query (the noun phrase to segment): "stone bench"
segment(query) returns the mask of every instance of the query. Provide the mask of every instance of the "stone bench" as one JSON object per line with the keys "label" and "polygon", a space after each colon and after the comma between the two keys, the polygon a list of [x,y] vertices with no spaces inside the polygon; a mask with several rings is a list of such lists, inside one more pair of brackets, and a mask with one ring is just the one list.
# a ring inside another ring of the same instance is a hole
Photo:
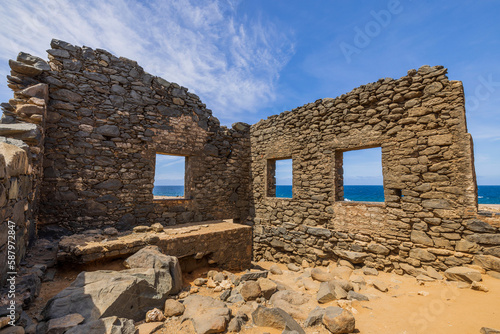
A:
{"label": "stone bench", "polygon": [[114,227],[102,230],[90,230],[83,233],[64,237],[60,240],[57,257],[58,263],[67,263],[86,264],[96,262],[106,262],[118,258],[123,258],[133,254],[147,245],[158,245],[165,254],[178,257],[181,262],[191,262],[189,266],[193,267],[195,261],[205,260],[207,264],[213,264],[228,270],[240,270],[249,268],[252,257],[252,227],[244,225],[236,224],[231,220],[220,220],[186,224],[162,228],[160,224],[155,224],[151,227],[143,226],[138,226],[132,231],[118,233]]}

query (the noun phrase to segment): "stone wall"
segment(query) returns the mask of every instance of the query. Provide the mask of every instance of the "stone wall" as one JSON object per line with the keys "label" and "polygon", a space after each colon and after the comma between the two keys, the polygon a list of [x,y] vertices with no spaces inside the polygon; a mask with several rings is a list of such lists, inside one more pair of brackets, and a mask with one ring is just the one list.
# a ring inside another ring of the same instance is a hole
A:
{"label": "stone wall", "polygon": [[[483,222],[477,214],[477,190],[473,160],[473,144],[466,126],[463,88],[461,82],[448,80],[446,68],[424,66],[417,71],[412,69],[406,76],[396,80],[388,78],[358,88],[340,97],[323,99],[263,120],[251,127],[251,170],[253,183],[254,227],[254,258],[288,262],[319,264],[341,257],[356,263],[363,263],[379,269],[394,270],[399,273],[423,266],[432,266],[440,269],[472,262],[475,254],[500,245],[498,230]],[[385,204],[343,202],[343,179],[342,156],[345,151],[363,149],[381,146]],[[293,198],[288,199],[273,197],[273,166],[275,159],[291,158],[293,163]]]}
{"label": "stone wall", "polygon": [[48,96],[48,88],[46,84],[40,83],[39,78],[44,69],[48,69],[48,64],[41,59],[21,52],[16,61],[10,60],[11,74],[7,77],[9,86],[14,92],[14,98],[10,99],[8,103],[2,103],[3,114],[0,123],[0,284],[4,283],[8,272],[15,272],[16,268],[10,266],[13,258],[17,266],[24,257],[29,243],[36,238],[36,222],[38,213],[44,149],[44,126]]}
{"label": "stone wall", "polygon": [[[196,95],[183,87],[147,73],[135,62],[124,58],[118,58],[104,50],[79,47],[54,39],[48,52],[50,69],[41,75],[43,81],[49,85],[50,101],[47,119],[43,184],[40,224],[56,224],[74,232],[89,229],[115,226],[123,231],[137,225],[150,225],[155,222],[166,225],[225,218],[244,219],[248,216],[249,152],[249,126],[243,123],[236,123],[231,130],[221,125]],[[186,195],[184,199],[170,200],[154,200],[152,194],[155,171],[155,158],[157,153],[187,156],[186,181]]]}

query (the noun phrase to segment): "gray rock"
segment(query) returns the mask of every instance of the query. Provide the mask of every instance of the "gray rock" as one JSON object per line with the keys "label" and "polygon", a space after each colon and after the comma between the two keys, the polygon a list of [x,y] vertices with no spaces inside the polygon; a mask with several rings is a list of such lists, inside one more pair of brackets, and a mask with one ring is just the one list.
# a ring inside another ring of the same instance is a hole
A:
{"label": "gray rock", "polygon": [[301,334],[305,334],[305,332],[295,320],[287,313],[283,310],[279,308],[267,308],[259,305],[258,307],[252,314],[253,323],[257,326],[264,327],[268,327],[275,328],[283,330],[292,331],[294,330]]}
{"label": "gray rock", "polygon": [[123,185],[121,181],[117,179],[110,179],[105,181],[104,181],[96,185],[95,188],[100,189],[112,190],[116,190],[120,189]]}
{"label": "gray rock", "polygon": [[92,272],[81,272],[72,284],[48,301],[42,312],[45,319],[59,318],[72,313],[79,313],[88,321],[114,316],[131,319],[138,321],[143,319],[147,311],[153,308],[163,306],[168,295],[172,293],[173,281],[169,271],[161,269],[147,268],[140,268],[118,271],[101,270]]}
{"label": "gray rock", "polygon": [[50,93],[50,97],[55,100],[59,100],[69,102],[78,103],[82,101],[83,97],[79,94],[74,92],[67,89],[59,89]]}
{"label": "gray rock", "polygon": [[235,317],[231,319],[227,327],[227,332],[232,332],[239,333],[241,330],[242,326],[244,323],[243,319],[240,317]]}
{"label": "gray rock", "polygon": [[328,330],[333,334],[350,333],[354,332],[355,326],[355,319],[352,313],[346,310],[339,307],[328,307],[325,309],[325,313],[323,317],[323,323]]}
{"label": "gray rock", "polygon": [[72,328],[65,332],[65,334],[88,334],[92,333],[107,334],[136,334],[136,329],[133,321],[129,319],[121,318],[115,317],[117,316],[112,316],[88,322],[77,326]]}
{"label": "gray rock", "polygon": [[495,233],[496,229],[494,227],[487,223],[483,221],[479,220],[473,220],[467,224],[467,228],[472,231],[474,232],[483,233]]}
{"label": "gray rock", "polygon": [[370,252],[377,254],[384,255],[388,255],[390,252],[390,250],[386,247],[382,245],[373,243],[367,246],[367,250]]}
{"label": "gray rock", "polygon": [[388,291],[388,287],[386,283],[380,280],[377,280],[373,281],[373,286],[378,290],[382,292],[386,292]]}
{"label": "gray rock", "polygon": [[362,268],[364,276],[365,275],[378,276],[379,274],[378,270],[377,269],[365,266],[365,267]]}
{"label": "gray rock", "polygon": [[500,258],[500,247],[492,247],[490,248],[485,248],[483,252],[486,255],[491,255]]}
{"label": "gray rock", "polygon": [[25,331],[23,327],[19,326],[10,326],[0,329],[0,334],[25,334]]}
{"label": "gray rock", "polygon": [[224,332],[230,319],[231,311],[224,302],[210,297],[197,295],[189,295],[184,301],[185,310],[181,321],[191,320],[195,329],[196,333],[200,334],[217,333]]}
{"label": "gray rock", "polygon": [[322,282],[316,296],[318,303],[326,303],[333,300],[339,299],[343,299],[347,298],[348,294],[337,281],[333,280],[328,282]]}
{"label": "gray rock", "polygon": [[482,327],[480,330],[480,334],[500,334],[500,330],[492,329],[493,328]]}
{"label": "gray rock", "polygon": [[275,275],[282,275],[283,273],[281,269],[276,265],[272,265],[270,268],[270,272]]}
{"label": "gray rock", "polygon": [[302,305],[306,304],[310,299],[309,295],[291,290],[285,290],[277,292],[271,297],[270,302],[273,306],[279,308],[283,310],[289,314],[294,318],[299,319],[305,319],[307,312],[306,310],[302,308]]}
{"label": "gray rock", "polygon": [[315,280],[319,281],[320,282],[327,282],[334,279],[334,276],[330,273],[328,273],[319,268],[313,268],[311,271],[311,277]]}
{"label": "gray rock", "polygon": [[50,66],[45,60],[41,58],[27,53],[21,52],[17,56],[16,60],[19,62],[34,66],[34,67],[44,71],[48,71],[51,70]]}
{"label": "gray rock", "polygon": [[411,241],[415,243],[424,245],[429,246],[433,246],[434,244],[433,240],[423,231],[415,230],[414,229],[411,233],[410,237]]}
{"label": "gray rock", "polygon": [[356,291],[349,291],[348,294],[347,299],[350,300],[367,301],[369,301],[369,297],[363,294],[355,292]]}
{"label": "gray rock", "polygon": [[124,265],[128,268],[134,269],[143,268],[152,268],[156,270],[166,270],[170,275],[172,279],[172,285],[170,293],[175,294],[182,290],[182,273],[179,261],[176,257],[163,254],[158,246],[151,245],[143,248],[125,260]]}
{"label": "gray rock", "polygon": [[490,270],[500,272],[500,258],[490,255],[476,255],[473,260],[473,264],[481,267],[485,269],[486,270]]}
{"label": "gray rock", "polygon": [[71,44],[67,42],[60,40],[56,39],[52,39],[50,44],[53,49],[63,49],[68,51],[73,52],[78,50],[78,48]]}
{"label": "gray rock", "polygon": [[302,269],[294,263],[288,263],[287,266],[287,267],[290,271],[297,272],[298,272]]}
{"label": "gray rock", "polygon": [[106,136],[113,137],[118,137],[120,134],[120,129],[115,125],[103,125],[96,128],[96,132],[99,134]]}
{"label": "gray rock", "polygon": [[240,277],[241,282],[252,280],[255,281],[262,277],[263,278],[267,278],[268,274],[268,272],[267,270],[263,270],[261,271],[256,271],[246,272]]}
{"label": "gray rock", "polygon": [[69,52],[65,50],[61,49],[50,49],[46,52],[55,57],[65,58],[69,58],[70,56]]}
{"label": "gray rock", "polygon": [[445,278],[452,281],[460,281],[468,283],[471,283],[475,281],[480,281],[482,280],[481,273],[477,270],[466,267],[454,267],[447,269],[444,273]]}
{"label": "gray rock", "polygon": [[364,262],[364,260],[368,255],[369,254],[358,252],[339,250],[335,250],[334,253],[341,258],[350,262],[354,264],[359,264]]}
{"label": "gray rock", "polygon": [[106,75],[94,72],[92,72],[84,71],[83,74],[85,77],[91,80],[98,81],[104,83],[106,83],[110,81],[110,80]]}
{"label": "gray rock", "polygon": [[9,60],[9,65],[12,70],[21,74],[25,75],[29,77],[33,77],[38,75],[42,73],[43,71],[42,69],[13,60]]}
{"label": "gray rock", "polygon": [[318,306],[313,310],[310,312],[305,322],[304,323],[304,327],[311,327],[319,325],[322,323],[323,317],[325,313],[325,309],[322,308]]}
{"label": "gray rock", "polygon": [[475,242],[479,244],[490,245],[500,245],[500,234],[479,234],[475,233],[477,234],[470,235],[466,237],[466,241],[467,240],[471,242]]}
{"label": "gray rock", "polygon": [[70,314],[60,318],[52,319],[48,321],[47,330],[46,334],[63,334],[67,330],[76,326],[83,322],[85,319],[79,314]]}
{"label": "gray rock", "polygon": [[277,284],[269,279],[267,278],[259,278],[258,281],[257,281],[260,287],[262,294],[263,297],[269,300],[273,294],[277,291]]}
{"label": "gray rock", "polygon": [[419,248],[415,248],[410,250],[409,255],[410,257],[423,261],[434,261],[437,257],[433,254],[424,249]]}

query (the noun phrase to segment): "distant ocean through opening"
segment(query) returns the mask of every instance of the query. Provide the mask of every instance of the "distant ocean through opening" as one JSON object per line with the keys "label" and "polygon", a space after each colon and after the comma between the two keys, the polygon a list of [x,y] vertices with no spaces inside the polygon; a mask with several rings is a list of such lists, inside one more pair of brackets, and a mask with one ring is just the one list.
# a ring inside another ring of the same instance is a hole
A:
{"label": "distant ocean through opening", "polygon": [[[373,185],[344,185],[344,197],[346,201],[356,201],[379,202],[383,202],[384,200],[383,186]],[[481,186],[478,186],[478,204],[500,204],[500,186],[495,185]],[[156,196],[182,197],[184,194],[184,186],[155,186],[152,193]],[[276,185],[276,197],[287,198],[292,198],[292,185]]]}

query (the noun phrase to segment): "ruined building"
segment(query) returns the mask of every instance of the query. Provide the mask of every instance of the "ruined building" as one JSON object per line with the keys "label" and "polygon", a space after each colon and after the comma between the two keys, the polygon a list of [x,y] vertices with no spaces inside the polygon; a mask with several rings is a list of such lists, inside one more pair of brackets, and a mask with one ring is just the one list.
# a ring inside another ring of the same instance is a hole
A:
{"label": "ruined building", "polygon": [[[489,213],[478,212],[472,138],[467,132],[462,83],[448,80],[446,68],[424,66],[397,80],[384,79],[368,84],[336,98],[325,98],[250,125],[236,122],[231,129],[223,126],[199,98],[183,87],[147,73],[134,61],[117,57],[104,50],[79,47],[53,39],[48,55],[49,61],[23,53],[9,63],[12,70],[8,80],[15,97],[3,106],[4,114],[0,126],[0,236],[0,265],[2,276],[6,272],[8,220],[16,224],[18,262],[38,230],[71,233],[114,227],[121,231],[129,231],[138,226],[160,223],[164,226],[227,219],[253,226],[253,238],[248,226],[221,240],[238,240],[230,247],[253,247],[253,258],[287,262],[318,264],[339,258],[385,270],[413,273],[425,265],[440,269],[474,262],[489,270],[500,271],[500,218]],[[342,152],[381,146],[385,203],[343,202]],[[186,157],[185,198],[172,200],[155,200],[152,193],[157,152]],[[274,167],[278,159],[293,159],[293,199],[275,198]]]}

